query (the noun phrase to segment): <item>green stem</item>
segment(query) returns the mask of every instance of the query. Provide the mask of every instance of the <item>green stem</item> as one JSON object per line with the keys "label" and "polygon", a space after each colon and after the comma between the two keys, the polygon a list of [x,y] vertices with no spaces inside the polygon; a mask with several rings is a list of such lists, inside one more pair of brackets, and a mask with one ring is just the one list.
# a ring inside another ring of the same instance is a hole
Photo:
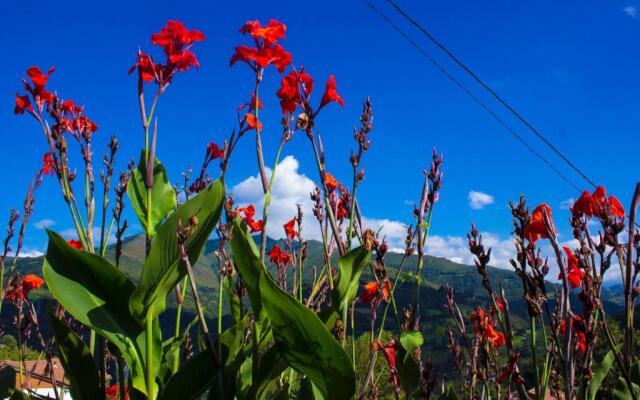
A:
{"label": "green stem", "polygon": [[218,300],[218,304],[217,327],[217,353],[220,357],[222,354],[222,341],[221,343],[222,330],[223,298],[223,274],[219,271],[219,277]]}
{"label": "green stem", "polygon": [[530,318],[530,337],[533,361],[535,373],[535,386],[534,384],[535,391],[535,395],[536,399],[540,400],[540,394],[539,390],[540,384],[540,380],[539,368],[537,358],[537,351],[536,346],[537,348],[536,337],[536,319],[533,315]]}
{"label": "green stem", "polygon": [[147,398],[150,400],[155,400],[156,396],[154,384],[153,371],[152,367],[154,362],[153,357],[153,319],[148,317],[146,320],[146,354],[145,377],[145,383],[147,391]]}
{"label": "green stem", "polygon": [[[181,293],[181,297],[182,301],[177,304],[176,317],[174,332],[174,337],[178,337],[180,335],[181,325],[181,315],[183,304],[184,299],[186,294],[187,284],[187,278],[185,277],[182,282]],[[174,355],[173,364],[173,368],[174,373],[179,369],[180,352],[176,352]]]}

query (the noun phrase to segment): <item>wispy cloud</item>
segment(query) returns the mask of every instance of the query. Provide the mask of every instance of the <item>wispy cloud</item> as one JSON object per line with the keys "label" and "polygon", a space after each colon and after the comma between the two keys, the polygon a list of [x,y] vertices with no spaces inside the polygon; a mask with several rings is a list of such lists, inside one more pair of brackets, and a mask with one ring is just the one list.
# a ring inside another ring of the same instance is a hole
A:
{"label": "wispy cloud", "polygon": [[571,208],[575,202],[575,200],[574,198],[570,198],[565,200],[560,203],[560,209],[562,209],[567,210]]}
{"label": "wispy cloud", "polygon": [[34,225],[37,229],[45,229],[55,225],[55,221],[51,219],[42,219],[42,220],[35,222]]}
{"label": "wispy cloud", "polygon": [[632,18],[637,18],[638,11],[637,7],[633,6],[628,6],[624,8],[623,9],[623,10],[626,14]]}
{"label": "wispy cloud", "polygon": [[469,205],[472,209],[476,210],[480,210],[486,206],[494,203],[494,197],[486,193],[471,190],[468,195]]}

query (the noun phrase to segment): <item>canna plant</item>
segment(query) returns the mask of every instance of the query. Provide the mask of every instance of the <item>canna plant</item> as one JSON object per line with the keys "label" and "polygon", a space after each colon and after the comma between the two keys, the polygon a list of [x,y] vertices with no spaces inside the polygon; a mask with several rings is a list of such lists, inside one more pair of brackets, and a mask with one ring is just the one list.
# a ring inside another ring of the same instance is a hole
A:
{"label": "canna plant", "polygon": [[[550,207],[543,203],[530,213],[524,199],[511,205],[516,253],[511,263],[522,284],[529,320],[529,348],[518,348],[507,295],[490,277],[491,249],[486,249],[474,225],[467,240],[490,304],[479,305],[466,316],[456,302],[453,288],[446,287],[444,302],[452,322],[446,335],[457,375],[447,384],[422,349],[430,332],[424,332],[421,289],[429,269],[426,259],[429,229],[442,186],[443,156],[434,150],[413,214],[416,224],[407,228],[405,247],[398,265],[388,263],[389,245],[381,234],[366,228],[356,195],[366,176],[360,162],[371,145],[373,110],[371,100],[365,100],[354,137],[356,149],[348,156],[353,178],[349,186],[342,184],[328,169],[322,138],[315,128],[321,121],[321,111],[333,103],[346,106],[331,74],[318,101],[314,97],[314,80],[304,67],[293,67],[293,56],[282,46],[287,26],[273,19],[266,26],[251,20],[240,28],[251,44],[236,46],[229,65],[247,65],[253,84],[246,102],[237,108],[237,127],[221,145],[209,142],[197,177],[186,171],[182,183],[174,187],[155,150],[160,136],[156,110],[162,96],[180,73],[200,66],[193,49],[206,35],[173,20],[150,39],[164,53],[162,63],[140,50],[129,73],[137,77],[138,108],[143,132],[139,159],[130,161],[113,186],[119,142],[112,137],[99,174],[103,197],[96,214],[96,188],[92,140],[99,130],[82,107],[47,88],[54,69],[29,68],[23,82],[26,94],[16,94],[15,113],[31,115],[41,126],[48,149],[27,197],[15,261],[33,205],[33,193],[47,174],[57,179],[77,236],[68,240],[51,230],[41,273],[55,302],[49,309],[53,340],[45,340],[27,294],[44,283],[37,276],[15,274],[4,284],[5,261],[18,215],[11,212],[1,263],[2,295],[19,309],[19,339],[34,328],[49,363],[55,350],[65,369],[73,399],[276,399],[455,398],[488,399],[598,398],[600,385],[614,368],[620,375],[612,392],[615,399],[640,398],[640,362],[634,340],[634,305],[640,289],[640,234],[636,233],[636,211],[640,195],[640,184],[636,190],[628,218],[621,203],[602,188],[583,193],[572,209],[571,225],[578,248],[560,247]],[[269,210],[282,150],[296,135],[306,137],[317,168],[319,184],[310,195],[321,236],[322,266],[310,265],[301,206],[283,226],[284,240],[268,248]],[[242,137],[254,135],[259,182],[264,196],[261,216],[252,204],[236,205],[224,182],[234,152]],[[262,81],[282,73],[276,94],[282,111],[280,140],[271,170],[267,169],[261,140],[269,125],[260,117]],[[624,284],[625,320],[623,340],[617,343],[608,326],[601,295],[603,276],[617,260]],[[129,224],[122,213],[129,204],[145,235],[145,257],[137,282],[123,272],[120,261]],[[219,240],[214,253],[218,281],[217,310],[209,310],[201,299],[194,267],[212,234]],[[362,307],[369,316],[366,365],[357,364],[356,307]],[[540,249],[542,240],[548,242],[560,271],[560,289],[545,280],[550,268]],[[171,296],[176,301],[174,330],[162,330],[158,319],[168,313]],[[397,304],[396,291],[409,281],[413,284],[409,304]],[[197,313],[192,321],[183,321],[183,304],[189,295]],[[593,354],[603,331],[609,351],[600,361]],[[73,166],[71,146],[79,148],[82,168],[79,176]],[[590,220],[598,219],[603,230],[593,237]],[[36,395],[26,387],[11,398],[28,398]],[[232,322],[223,325],[224,302]],[[108,366],[115,365],[117,376],[108,378]],[[112,238],[115,257],[106,257]],[[219,175],[211,171],[214,162],[219,163]],[[415,258],[415,271],[406,271]],[[526,357],[532,369],[522,367]],[[144,94],[152,89],[151,103]]]}

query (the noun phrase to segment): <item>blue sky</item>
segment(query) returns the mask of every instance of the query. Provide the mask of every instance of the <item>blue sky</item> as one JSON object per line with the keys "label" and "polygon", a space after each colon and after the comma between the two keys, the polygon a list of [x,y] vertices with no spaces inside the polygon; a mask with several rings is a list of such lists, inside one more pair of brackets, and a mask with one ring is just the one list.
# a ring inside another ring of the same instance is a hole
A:
{"label": "blue sky", "polygon": [[[121,138],[120,167],[140,150],[142,137],[136,100],[136,79],[126,75],[138,48],[161,55],[148,38],[170,19],[178,19],[204,32],[208,39],[194,47],[202,68],[180,74],[159,103],[159,155],[175,183],[184,167],[200,165],[204,145],[210,140],[222,141],[234,127],[236,106],[246,101],[252,82],[251,72],[242,64],[230,69],[228,62],[235,45],[248,43],[237,31],[246,20],[276,18],[288,24],[287,39],[282,43],[293,55],[295,65],[303,65],[316,80],[319,92],[329,74],[335,74],[346,108],[333,104],[322,112],[317,124],[326,146],[328,167],[341,181],[350,179],[349,151],[353,147],[352,128],[357,123],[362,101],[371,96],[376,118],[371,150],[365,155],[366,180],[360,191],[360,206],[373,224],[412,223],[410,201],[417,199],[433,145],[445,154],[445,183],[432,225],[434,252],[454,259],[463,246],[459,242],[473,220],[499,244],[509,243],[510,213],[506,203],[524,193],[532,204],[545,201],[553,207],[558,225],[568,240],[568,210],[561,210],[561,203],[577,193],[535,158],[407,44],[361,1],[332,1],[295,3],[269,2],[156,1],[152,2],[13,2],[4,7],[0,35],[0,130],[1,183],[5,193],[0,199],[0,222],[12,207],[20,207],[31,175],[39,168],[46,144],[36,122],[26,116],[13,116],[14,93],[21,90],[20,80],[28,66],[57,67],[48,86],[86,106],[85,111],[98,125],[96,158],[100,157],[111,133]],[[415,2],[401,1],[401,5],[519,110],[596,182],[603,184],[627,204],[637,177],[634,158],[640,117],[640,76],[637,72],[640,49],[636,42],[640,31],[640,1],[522,2],[498,0],[490,2],[464,1]],[[36,209],[25,240],[28,250],[42,250],[46,244],[43,231],[34,225],[48,218],[56,223],[51,227],[62,232],[72,227],[54,179],[47,179],[37,196]],[[493,107],[528,140],[580,186],[587,186],[537,140],[460,72],[381,0],[375,2]],[[279,108],[275,94],[281,76],[270,68],[263,84],[265,157],[271,165],[279,138]],[[307,139],[299,134],[286,146],[292,181],[300,184],[296,199],[302,199],[307,178],[318,180]],[[253,200],[247,179],[257,173],[253,140],[246,138],[233,158],[228,185],[244,193],[247,201]],[[494,201],[479,208],[470,206],[469,192],[487,193]],[[285,212],[290,197],[280,204]]]}

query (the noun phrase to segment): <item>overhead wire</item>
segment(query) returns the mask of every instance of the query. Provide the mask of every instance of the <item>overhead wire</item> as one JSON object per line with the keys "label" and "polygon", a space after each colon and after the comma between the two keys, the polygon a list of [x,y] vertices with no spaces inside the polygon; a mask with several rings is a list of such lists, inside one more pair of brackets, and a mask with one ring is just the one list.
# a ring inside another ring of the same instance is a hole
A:
{"label": "overhead wire", "polygon": [[398,33],[439,71],[475,102],[488,114],[493,118],[530,152],[550,168],[558,176],[577,191],[583,191],[571,180],[558,169],[545,157],[533,147],[514,129],[509,125],[485,103],[475,95],[459,80],[454,76],[442,65],[435,59],[423,48],[409,36],[385,14],[379,9],[369,0],[363,0],[370,8]]}

